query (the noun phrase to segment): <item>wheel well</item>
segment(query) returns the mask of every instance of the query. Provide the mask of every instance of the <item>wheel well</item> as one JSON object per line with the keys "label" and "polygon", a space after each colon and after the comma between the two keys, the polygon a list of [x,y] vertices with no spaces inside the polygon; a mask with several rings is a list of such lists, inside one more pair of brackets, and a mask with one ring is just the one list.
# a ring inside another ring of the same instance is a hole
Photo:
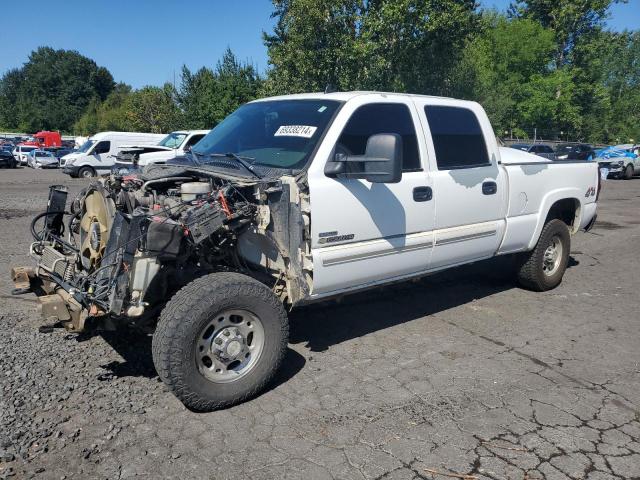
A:
{"label": "wheel well", "polygon": [[575,233],[579,227],[580,207],[580,201],[574,198],[566,198],[555,202],[551,207],[545,220],[545,224],[553,219],[558,219],[564,222],[570,229],[571,233]]}

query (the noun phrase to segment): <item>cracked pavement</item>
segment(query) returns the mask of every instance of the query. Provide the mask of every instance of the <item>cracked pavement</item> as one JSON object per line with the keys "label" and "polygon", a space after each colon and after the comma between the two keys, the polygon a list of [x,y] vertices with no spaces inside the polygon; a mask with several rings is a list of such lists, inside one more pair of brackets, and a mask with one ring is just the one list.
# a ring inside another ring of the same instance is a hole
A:
{"label": "cracked pavement", "polygon": [[2,241],[0,303],[0,478],[62,478],[327,479],[640,479],[640,324],[638,311],[640,291],[640,179],[605,182],[599,207],[599,221],[592,233],[574,236],[570,266],[560,287],[550,292],[536,293],[518,289],[505,273],[504,262],[482,262],[411,282],[351,296],[337,302],[303,308],[291,314],[291,337],[284,368],[269,390],[254,400],[223,411],[203,414],[188,411],[161,385],[152,366],[149,337],[133,333],[120,336],[77,336],[59,330],[41,335],[34,296],[10,297],[9,266],[28,263],[29,220],[45,207],[49,183],[64,183],[75,192],[83,183],[55,171],[5,170],[0,177],[0,237]]}

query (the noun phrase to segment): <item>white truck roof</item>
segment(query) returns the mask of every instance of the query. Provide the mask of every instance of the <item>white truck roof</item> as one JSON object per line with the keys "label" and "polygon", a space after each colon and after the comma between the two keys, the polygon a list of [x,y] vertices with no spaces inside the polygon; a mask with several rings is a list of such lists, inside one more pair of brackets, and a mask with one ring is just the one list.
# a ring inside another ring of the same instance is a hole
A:
{"label": "white truck roof", "polygon": [[140,132],[127,132],[108,131],[104,132],[99,132],[88,138],[94,140],[99,141],[103,139],[115,137],[122,138],[132,138],[132,139],[145,137],[146,138],[163,138],[166,134],[159,134]]}
{"label": "white truck roof", "polygon": [[258,99],[250,103],[275,100],[300,99],[322,99],[342,101],[347,101],[359,96],[370,95],[376,95],[385,98],[401,97],[404,98],[429,98],[449,101],[456,104],[469,103],[478,104],[475,102],[445,97],[404,93],[373,91],[351,91],[349,92],[341,92],[321,93],[323,92],[294,94],[269,97]]}

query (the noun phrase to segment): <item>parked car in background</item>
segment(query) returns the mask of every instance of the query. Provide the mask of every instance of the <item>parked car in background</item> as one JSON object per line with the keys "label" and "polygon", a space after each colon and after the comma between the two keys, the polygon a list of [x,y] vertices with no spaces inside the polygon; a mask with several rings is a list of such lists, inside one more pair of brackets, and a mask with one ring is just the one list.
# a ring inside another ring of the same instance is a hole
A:
{"label": "parked car in background", "polygon": [[123,147],[134,145],[155,145],[167,135],[161,134],[126,132],[100,132],[91,137],[76,151],[61,158],[62,171],[74,178],[80,177],[90,178],[100,174],[109,174],[115,163],[115,157]]}
{"label": "parked car in background", "polygon": [[52,152],[50,152],[43,150],[37,149],[30,152],[27,156],[27,166],[34,168],[59,168],[59,161]]}
{"label": "parked car in background", "polygon": [[121,171],[153,164],[164,164],[177,157],[181,157],[190,152],[191,148],[201,140],[210,130],[194,130],[192,131],[176,131],[169,134],[156,145],[144,146],[135,146],[123,148],[116,157],[114,169]]}
{"label": "parked car in background", "polygon": [[567,143],[563,144],[556,145],[555,154],[556,160],[593,160],[596,156],[594,148],[588,144],[574,144]]}
{"label": "parked car in background", "polygon": [[634,151],[634,145],[617,145],[601,149],[596,152],[596,159],[601,170],[605,171],[607,177],[622,179],[630,179],[635,175],[640,173],[640,158]]}
{"label": "parked car in background", "polygon": [[14,156],[13,156],[12,152],[4,149],[0,149],[0,167],[13,168],[17,168],[18,163]]}
{"label": "parked car in background", "polygon": [[551,160],[555,160],[555,155],[554,151],[550,145],[544,144],[513,144],[509,147],[519,150],[534,154]]}
{"label": "parked car in background", "polygon": [[34,146],[22,145],[17,145],[12,152],[17,161],[21,164],[26,165],[27,163],[27,155],[32,151],[38,148]]}
{"label": "parked car in background", "polygon": [[70,148],[54,147],[49,147],[44,149],[45,151],[49,151],[55,155],[59,160],[63,157],[74,151],[74,150]]}

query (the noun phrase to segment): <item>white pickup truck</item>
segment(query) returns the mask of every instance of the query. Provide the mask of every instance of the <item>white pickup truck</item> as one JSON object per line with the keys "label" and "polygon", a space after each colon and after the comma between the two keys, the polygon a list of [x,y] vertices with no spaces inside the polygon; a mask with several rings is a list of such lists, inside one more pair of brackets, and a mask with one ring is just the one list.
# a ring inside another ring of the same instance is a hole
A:
{"label": "white pickup truck", "polygon": [[122,148],[116,157],[114,167],[115,171],[143,167],[153,164],[163,164],[170,160],[187,154],[195,144],[201,140],[210,130],[192,130],[190,131],[175,131],[169,134],[165,137],[156,145],[150,145],[130,146]]}
{"label": "white pickup truck", "polygon": [[151,166],[137,176],[116,176],[92,184],[74,200],[67,215],[65,188],[52,187],[43,229],[33,228],[36,268],[18,267],[13,272],[17,293],[40,291],[43,316],[74,331],[128,324],[154,327],[153,358],[160,377],[187,406],[200,411],[225,407],[247,399],[265,387],[281,364],[288,340],[287,309],[501,255],[513,255],[520,285],[542,292],[560,284],[569,258],[571,236],[594,225],[600,181],[596,162],[556,162],[498,145],[485,111],[475,102],[406,94],[354,92],[298,95],[268,98],[246,104],[224,120],[192,149],[190,164]]}

